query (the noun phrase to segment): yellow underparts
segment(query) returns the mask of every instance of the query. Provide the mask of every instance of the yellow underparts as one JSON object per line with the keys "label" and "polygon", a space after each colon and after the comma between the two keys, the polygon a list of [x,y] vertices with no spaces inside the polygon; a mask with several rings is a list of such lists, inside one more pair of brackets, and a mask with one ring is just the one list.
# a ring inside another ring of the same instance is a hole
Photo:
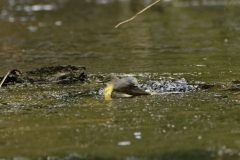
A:
{"label": "yellow underparts", "polygon": [[111,96],[113,89],[114,86],[112,85],[110,85],[104,88],[104,94],[105,100],[111,100],[112,99]]}

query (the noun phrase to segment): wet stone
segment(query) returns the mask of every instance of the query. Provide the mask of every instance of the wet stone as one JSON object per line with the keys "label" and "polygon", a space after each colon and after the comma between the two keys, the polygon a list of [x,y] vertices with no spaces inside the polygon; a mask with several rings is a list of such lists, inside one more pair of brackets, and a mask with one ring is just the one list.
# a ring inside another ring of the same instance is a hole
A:
{"label": "wet stone", "polygon": [[[44,67],[24,72],[23,73],[16,69],[12,70],[4,82],[3,85],[9,85],[19,83],[32,83],[36,84],[49,83],[57,83],[66,84],[78,81],[85,81],[87,80],[86,69],[84,66],[75,66],[68,65],[64,66],[58,66]],[[0,76],[0,80],[1,82],[4,77],[5,76]]]}

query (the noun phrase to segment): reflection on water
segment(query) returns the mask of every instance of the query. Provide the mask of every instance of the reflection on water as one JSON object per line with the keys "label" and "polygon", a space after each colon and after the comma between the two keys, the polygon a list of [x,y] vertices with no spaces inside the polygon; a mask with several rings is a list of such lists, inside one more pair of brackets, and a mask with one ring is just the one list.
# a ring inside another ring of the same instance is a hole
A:
{"label": "reflection on water", "polygon": [[[233,74],[238,66],[234,61],[239,59],[234,51],[238,49],[237,37],[235,36],[239,29],[237,4],[230,5],[228,10],[225,10],[225,5],[219,3],[227,1],[198,1],[199,6],[190,6],[194,1],[177,1],[160,3],[131,22],[118,29],[114,29],[114,26],[121,21],[130,17],[145,6],[151,2],[143,1],[137,3],[133,1],[53,1],[46,1],[41,3],[34,1],[29,2],[25,1],[2,1],[1,18],[1,25],[3,29],[0,31],[1,37],[0,42],[2,45],[0,54],[2,59],[1,63],[3,67],[0,73],[5,74],[10,68],[17,68],[21,70],[27,70],[44,66],[55,65],[64,65],[68,64],[77,65],[85,65],[91,73],[104,72],[102,73],[116,72],[120,73],[145,72],[150,72],[161,73],[166,72],[176,74],[201,74],[209,75],[220,78],[218,74],[220,73],[228,79],[228,77],[236,77]],[[225,59],[225,67],[217,67],[223,63]],[[185,2],[189,4],[184,6]]]}
{"label": "reflection on water", "polygon": [[229,91],[217,90],[199,91],[195,93],[140,97],[128,99],[118,99],[106,102],[103,97],[92,94],[83,94],[86,90],[92,93],[104,86],[96,83],[93,75],[114,73],[135,75],[141,82],[150,79],[176,78],[182,77],[191,82],[208,82],[227,86],[233,80],[238,80],[240,76],[239,67],[239,30],[240,26],[239,7],[239,1],[234,1],[228,6],[229,1],[212,0],[192,1],[168,1],[162,2],[140,15],[133,21],[122,26],[118,29],[113,28],[116,24],[131,17],[153,1],[115,0],[87,0],[83,1],[71,0],[44,1],[28,0],[2,0],[0,4],[0,62],[1,66],[0,75],[5,75],[9,69],[16,68],[23,71],[46,66],[59,65],[85,65],[91,79],[90,83],[66,85],[32,85],[26,84],[0,88],[0,158],[58,159],[89,158],[109,159],[113,158],[126,159],[219,159],[223,158],[232,159],[240,158],[239,125],[239,90],[234,89]]}

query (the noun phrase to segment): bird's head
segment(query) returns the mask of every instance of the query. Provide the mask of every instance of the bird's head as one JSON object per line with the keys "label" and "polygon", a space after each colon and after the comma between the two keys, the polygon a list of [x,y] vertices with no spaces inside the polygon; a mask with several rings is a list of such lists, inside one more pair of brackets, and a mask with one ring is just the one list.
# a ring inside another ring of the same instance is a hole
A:
{"label": "bird's head", "polygon": [[103,82],[105,85],[109,85],[114,84],[118,81],[119,81],[119,79],[116,75],[112,74],[107,75],[104,79]]}

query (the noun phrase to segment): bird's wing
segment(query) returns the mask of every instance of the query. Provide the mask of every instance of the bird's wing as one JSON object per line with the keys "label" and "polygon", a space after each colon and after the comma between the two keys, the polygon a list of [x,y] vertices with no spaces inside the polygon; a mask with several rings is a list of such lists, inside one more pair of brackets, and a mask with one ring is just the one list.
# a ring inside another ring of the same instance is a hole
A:
{"label": "bird's wing", "polygon": [[143,95],[150,95],[150,93],[146,92],[145,91],[138,88],[137,85],[138,83],[136,78],[132,77],[128,77],[121,79],[116,83],[114,85],[113,91],[119,92],[127,94],[134,96]]}
{"label": "bird's wing", "polygon": [[128,92],[128,94],[135,95],[133,96],[146,95],[151,95],[151,93],[145,91],[140,89],[136,86],[134,86],[130,88]]}

